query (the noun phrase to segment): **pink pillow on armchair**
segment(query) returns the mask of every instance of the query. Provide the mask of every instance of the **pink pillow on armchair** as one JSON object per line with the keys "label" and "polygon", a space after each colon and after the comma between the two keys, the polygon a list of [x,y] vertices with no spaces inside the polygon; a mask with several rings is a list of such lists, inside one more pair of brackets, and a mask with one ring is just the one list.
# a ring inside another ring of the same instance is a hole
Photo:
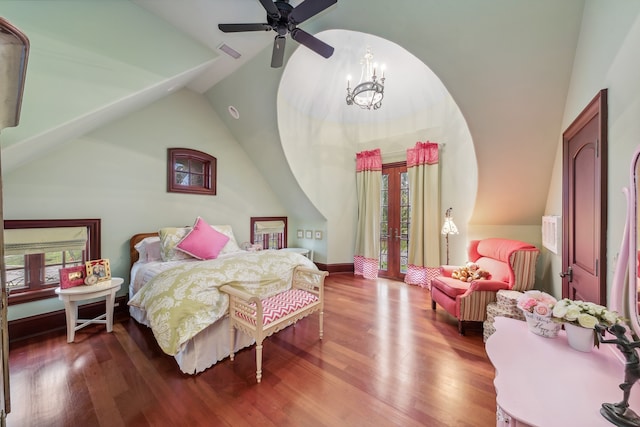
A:
{"label": "pink pillow on armchair", "polygon": [[177,249],[198,259],[204,260],[217,258],[220,252],[229,240],[229,237],[215,230],[200,217],[198,217],[192,229],[176,246]]}

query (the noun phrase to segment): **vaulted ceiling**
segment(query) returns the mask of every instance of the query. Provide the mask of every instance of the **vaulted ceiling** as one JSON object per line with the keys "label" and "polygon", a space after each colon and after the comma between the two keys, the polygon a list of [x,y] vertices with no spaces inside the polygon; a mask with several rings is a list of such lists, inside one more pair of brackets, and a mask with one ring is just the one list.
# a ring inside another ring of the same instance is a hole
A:
{"label": "vaulted ceiling", "polygon": [[[474,142],[479,172],[478,202],[472,218],[476,223],[491,223],[496,203],[516,213],[516,224],[535,223],[543,212],[561,127],[562,117],[581,21],[584,0],[397,0],[391,1],[342,0],[300,26],[311,34],[342,28],[384,38],[402,47],[435,72],[456,100],[468,124]],[[0,0],[0,14],[26,33],[31,42],[26,91],[20,126],[2,131],[3,169],[15,168],[69,140],[97,128],[153,102],[183,86],[204,94],[257,55],[271,50],[274,32],[224,33],[217,29],[218,23],[265,22],[265,11],[257,0],[31,0]],[[412,105],[409,96],[415,93],[416,81],[388,78],[388,89],[408,94],[393,105],[390,97],[378,119]],[[411,66],[410,62],[395,58],[393,52],[376,51],[375,56],[389,58],[389,71]],[[273,70],[267,61],[259,66],[247,72],[255,80],[287,68]],[[237,60],[217,48],[223,43],[242,53]],[[534,209],[518,206],[518,199],[526,198]],[[298,47],[296,42],[288,40],[288,50]],[[293,6],[301,1],[291,0]]]}

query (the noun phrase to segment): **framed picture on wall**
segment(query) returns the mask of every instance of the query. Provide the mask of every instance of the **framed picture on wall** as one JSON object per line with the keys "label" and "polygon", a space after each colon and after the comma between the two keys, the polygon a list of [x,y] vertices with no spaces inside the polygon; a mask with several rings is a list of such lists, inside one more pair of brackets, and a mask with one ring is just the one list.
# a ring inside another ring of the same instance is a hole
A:
{"label": "framed picture on wall", "polygon": [[312,230],[306,230],[305,233],[305,238],[308,239],[312,239],[313,237],[313,235]]}
{"label": "framed picture on wall", "polygon": [[322,240],[322,231],[320,230],[315,230],[314,235],[316,240]]}
{"label": "framed picture on wall", "polygon": [[301,239],[304,238],[304,230],[298,229],[297,232],[297,238]]}
{"label": "framed picture on wall", "polygon": [[86,273],[87,277],[94,276],[97,282],[109,280],[111,279],[110,265],[108,259],[100,259],[96,260],[86,261]]}

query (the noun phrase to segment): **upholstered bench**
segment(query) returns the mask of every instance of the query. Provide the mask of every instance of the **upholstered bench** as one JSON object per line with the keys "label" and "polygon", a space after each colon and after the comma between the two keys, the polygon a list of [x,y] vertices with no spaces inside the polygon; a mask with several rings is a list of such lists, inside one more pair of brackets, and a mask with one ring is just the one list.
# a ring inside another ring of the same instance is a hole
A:
{"label": "upholstered bench", "polygon": [[239,329],[256,340],[256,379],[260,384],[262,375],[262,343],[265,338],[281,330],[314,312],[319,311],[319,337],[323,339],[324,279],[328,274],[328,272],[298,267],[294,271],[292,281],[292,288],[264,299],[256,297],[227,285],[221,287],[221,290],[229,295],[230,341],[231,347],[230,359],[234,361],[234,329]]}

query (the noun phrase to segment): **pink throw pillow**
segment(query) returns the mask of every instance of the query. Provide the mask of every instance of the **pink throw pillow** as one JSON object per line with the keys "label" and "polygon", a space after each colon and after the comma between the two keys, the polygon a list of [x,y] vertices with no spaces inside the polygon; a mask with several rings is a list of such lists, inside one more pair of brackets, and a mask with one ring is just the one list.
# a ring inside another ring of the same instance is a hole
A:
{"label": "pink throw pillow", "polygon": [[176,246],[177,249],[198,259],[204,260],[217,258],[222,249],[228,241],[229,237],[215,230],[200,217],[198,217],[192,229]]}

